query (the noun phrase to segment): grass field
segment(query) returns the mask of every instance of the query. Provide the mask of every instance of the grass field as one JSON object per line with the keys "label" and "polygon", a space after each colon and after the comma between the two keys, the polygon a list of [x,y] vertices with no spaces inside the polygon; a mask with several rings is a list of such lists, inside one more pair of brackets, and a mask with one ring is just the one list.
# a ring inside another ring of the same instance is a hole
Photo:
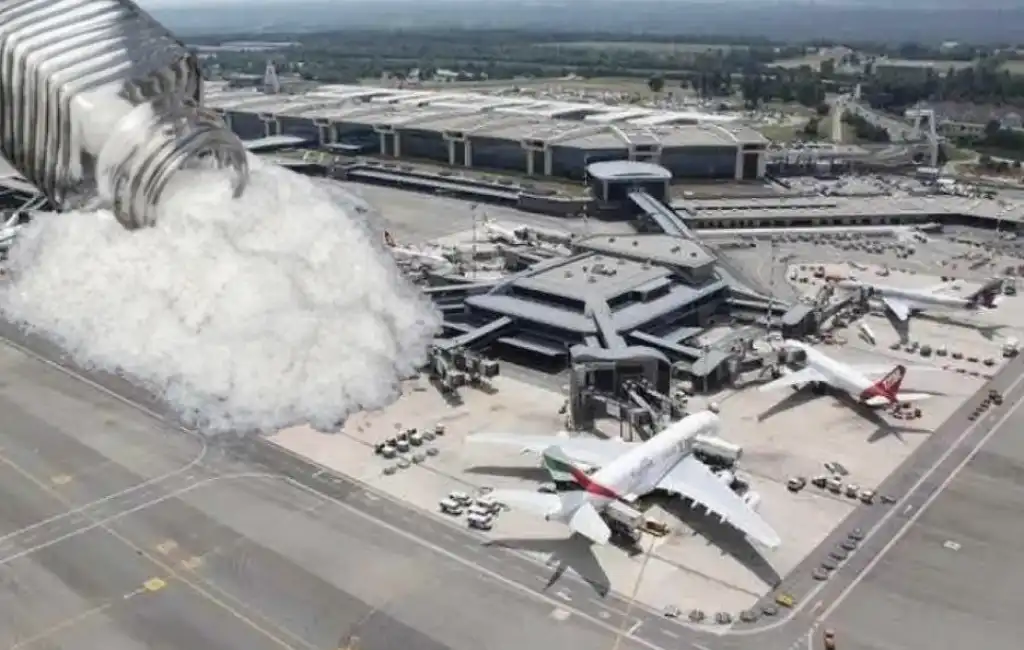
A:
{"label": "grass field", "polygon": [[1024,76],[1024,61],[1009,61],[1003,64],[1002,69],[1009,71],[1012,75],[1020,75]]}
{"label": "grass field", "polygon": [[685,43],[675,43],[632,41],[573,41],[571,42],[543,43],[538,45],[542,47],[550,47],[583,50],[627,51],[660,53],[693,54],[710,51],[724,51],[734,49],[742,49],[746,46]]}

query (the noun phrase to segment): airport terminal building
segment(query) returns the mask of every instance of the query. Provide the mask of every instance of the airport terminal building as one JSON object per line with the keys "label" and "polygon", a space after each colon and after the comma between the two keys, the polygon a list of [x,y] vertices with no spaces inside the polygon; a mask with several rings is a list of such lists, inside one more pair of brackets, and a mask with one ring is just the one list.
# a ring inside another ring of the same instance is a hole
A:
{"label": "airport terminal building", "polygon": [[206,89],[205,105],[222,115],[236,133],[245,141],[282,135],[304,139],[312,146],[341,154],[379,155],[398,159],[425,160],[453,166],[516,172],[532,176],[583,180],[588,163],[624,159],[658,164],[669,170],[675,178],[753,180],[764,176],[766,137],[728,116],[476,94],[333,85],[300,95],[265,94],[255,90],[234,90],[212,83]]}

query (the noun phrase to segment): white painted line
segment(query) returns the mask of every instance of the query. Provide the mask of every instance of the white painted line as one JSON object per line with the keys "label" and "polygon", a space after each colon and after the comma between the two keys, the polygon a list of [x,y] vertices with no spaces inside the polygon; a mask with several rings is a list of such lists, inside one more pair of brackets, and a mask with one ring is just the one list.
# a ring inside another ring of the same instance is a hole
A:
{"label": "white painted line", "polygon": [[[943,454],[937,459],[890,509],[886,511],[872,527],[866,532],[861,545],[868,541],[913,498],[916,492],[974,432],[981,423],[976,421],[967,424],[960,435],[948,445]],[[815,597],[828,586],[828,582],[822,582],[810,590],[796,607],[789,610],[787,614],[767,625],[748,630],[729,630],[728,634],[734,636],[748,636],[776,629],[787,624],[802,611],[806,603]],[[1022,398],[1001,418],[986,437],[976,445],[969,455],[969,459],[980,449],[991,435],[1024,403]],[[1008,395],[1024,381],[1024,374],[1015,378],[1013,382],[1002,391],[1004,395]],[[906,522],[896,535],[901,536],[922,510],[918,510],[918,514]],[[941,485],[935,495],[941,492],[951,481],[957,470]],[[854,587],[851,585],[838,595],[842,599]],[[875,562],[881,559],[887,549],[883,549],[881,553],[875,556]],[[857,581],[865,575],[866,570],[859,574]]]}
{"label": "white painted line", "polygon": [[[927,509],[945,490],[952,483],[967,464],[972,461],[984,446],[1002,427],[1024,403],[1023,399],[1015,403],[982,438],[979,442],[939,485],[917,510],[865,567],[816,619],[819,623],[825,620],[848,596],[863,580],[893,546],[900,541],[913,525],[925,513]],[[1012,388],[1024,380],[1023,374],[1004,392],[1009,393]]]}
{"label": "white painted line", "polygon": [[[414,534],[405,529],[397,527],[345,502],[333,499],[326,495],[321,495],[315,490],[284,475],[282,479],[297,488],[330,499],[339,507],[364,520],[375,524],[399,537],[402,537],[468,568],[472,569],[479,574],[485,575],[513,590],[558,607],[565,607],[575,615],[593,623],[614,634],[620,633],[617,627],[571,606],[566,606],[553,598],[511,579]],[[663,650],[661,647],[641,638],[629,635],[631,641],[650,650]],[[545,585],[550,579],[535,574],[534,578]]]}
{"label": "white painted line", "polygon": [[204,481],[197,482],[127,510],[122,511],[105,518],[95,520],[77,529],[31,547],[24,548],[15,553],[0,558],[0,566],[4,565],[89,531],[100,528],[134,513],[147,509],[157,504],[180,496],[197,488],[220,480],[246,478],[282,478],[274,475],[252,473],[254,474],[241,474],[212,477]]}
{"label": "white painted line", "polygon": [[643,625],[643,621],[638,619],[627,631],[627,635],[632,635]]}
{"label": "white painted line", "polygon": [[667,636],[676,639],[680,638],[678,634],[670,630],[662,628],[660,631]]}

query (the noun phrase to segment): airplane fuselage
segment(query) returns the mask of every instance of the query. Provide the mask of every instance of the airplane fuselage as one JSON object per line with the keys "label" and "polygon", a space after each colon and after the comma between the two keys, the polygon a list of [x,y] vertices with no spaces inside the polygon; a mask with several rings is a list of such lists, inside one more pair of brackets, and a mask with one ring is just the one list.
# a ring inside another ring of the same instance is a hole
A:
{"label": "airplane fuselage", "polygon": [[808,346],[801,347],[806,356],[806,363],[826,379],[829,385],[833,388],[847,393],[858,400],[873,383],[869,378],[849,367]]}
{"label": "airplane fuselage", "polygon": [[[934,291],[904,288],[853,281],[841,281],[839,287],[849,290],[869,290],[868,299],[885,306],[901,320],[913,313],[929,311],[948,312],[975,311],[981,307],[978,301],[956,296],[944,295],[939,294]],[[889,301],[901,303],[910,313],[904,314],[890,307]]]}
{"label": "airplane fuselage", "polygon": [[629,500],[652,492],[661,481],[684,457],[692,452],[695,438],[699,435],[714,435],[718,432],[720,420],[713,412],[705,411],[688,416],[645,442],[631,449],[590,476],[591,482],[614,491],[616,496],[604,495],[607,500],[617,498]]}

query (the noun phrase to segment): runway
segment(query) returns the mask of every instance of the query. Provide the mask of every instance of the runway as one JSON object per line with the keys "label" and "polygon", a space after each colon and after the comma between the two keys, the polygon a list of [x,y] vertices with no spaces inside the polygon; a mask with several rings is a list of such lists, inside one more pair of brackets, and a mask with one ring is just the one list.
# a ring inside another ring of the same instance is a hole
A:
{"label": "runway", "polygon": [[[924,573],[926,581],[951,552],[965,564],[988,547],[973,541],[977,526],[947,534],[962,547],[906,551],[912,558],[924,554],[938,565],[887,570],[890,562],[900,566],[901,549],[916,540],[921,523],[893,547],[892,542],[990,432],[1015,430],[1019,414],[999,424],[1024,391],[1019,361],[994,380],[1010,391],[1006,405],[970,428],[963,408],[887,482],[882,490],[903,496],[896,509],[868,508],[858,512],[782,585],[802,599],[797,609],[746,627],[687,626],[639,606],[632,608],[621,594],[602,597],[570,572],[552,584],[553,568],[482,543],[472,534],[322,470],[256,438],[201,439],[160,420],[159,403],[121,379],[99,373],[76,374],[52,367],[58,351],[1,323],[0,335],[43,360],[0,345],[0,491],[0,648],[226,648],[363,649],[519,648],[524,644],[611,647],[618,633],[625,633],[620,649],[665,648],[787,650],[811,645],[822,625],[834,625],[852,636],[864,626],[879,635],[887,628],[869,622],[885,610],[876,596],[881,589],[918,603],[923,622],[932,590],[910,586],[909,576]],[[808,575],[823,553],[853,526],[868,532],[861,548],[826,582],[816,582]],[[956,497],[963,472],[949,494],[961,501],[952,507],[986,513],[991,521],[1014,517],[1013,502],[985,506],[978,496]],[[1024,444],[985,456],[989,473],[1012,474],[1014,449],[1024,458]],[[893,623],[891,639],[844,646],[867,649],[900,647],[903,626]],[[909,585],[902,593],[888,582],[902,570]],[[1006,495],[1020,488],[986,485],[982,489]],[[956,578],[965,589],[972,567]],[[1012,604],[1015,586],[1008,583],[1004,597]],[[943,496],[932,511],[942,513]],[[1005,539],[1020,539],[1012,528]]]}
{"label": "runway", "polygon": [[958,650],[982,643],[994,647],[1016,647],[1020,637],[1020,614],[1015,608],[1024,596],[1024,581],[1017,570],[1024,531],[1024,441],[1019,434],[1024,427],[1024,410],[1019,383],[1015,400],[1010,400],[976,431],[982,445],[961,461],[960,468],[948,485],[902,513],[910,526],[901,537],[889,540],[886,552],[867,566],[854,590],[845,598],[828,605],[819,623],[835,629],[845,650],[879,650],[891,648],[925,647],[936,650]]}
{"label": "runway", "polygon": [[[0,583],[0,648],[226,649],[434,649],[550,647],[555,645],[611,646],[614,629],[559,610],[553,601],[496,580],[455,556],[437,552],[408,532],[397,531],[326,494],[317,494],[266,468],[273,458],[250,464],[240,452],[249,442],[206,441],[169,426],[103,392],[7,346],[0,346]],[[417,521],[403,522],[414,533]],[[626,641],[622,648],[641,647]]]}

